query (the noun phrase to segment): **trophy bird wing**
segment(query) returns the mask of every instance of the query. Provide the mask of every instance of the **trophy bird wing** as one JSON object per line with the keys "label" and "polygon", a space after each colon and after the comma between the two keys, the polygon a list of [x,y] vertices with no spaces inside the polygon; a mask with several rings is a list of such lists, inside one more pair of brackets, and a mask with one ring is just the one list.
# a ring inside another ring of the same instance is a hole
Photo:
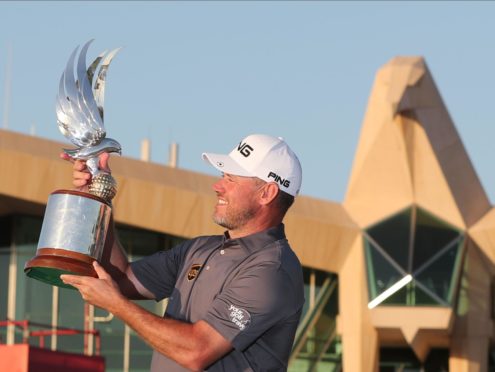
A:
{"label": "trophy bird wing", "polygon": [[[92,39],[82,46],[77,61],[77,81],[74,77],[74,64],[78,47],[72,52],[66,67],[61,77],[59,85],[59,90],[56,102],[56,110],[58,126],[63,135],[79,148],[96,146],[105,138],[106,134],[103,122],[103,99],[106,71],[111,60],[119,49],[100,54],[86,70],[86,54]],[[69,155],[77,158],[77,150],[66,150]],[[95,75],[99,76],[93,89],[93,79]]]}
{"label": "trophy bird wing", "polygon": [[56,111],[58,124],[61,131],[72,143],[79,147],[92,146],[99,143],[106,135],[102,120],[99,114],[86,71],[85,62],[87,50],[91,41],[90,41],[81,48],[78,60],[77,73],[77,81],[74,77],[74,63],[78,48],[73,51],[60,80]]}
{"label": "trophy bird wing", "polygon": [[94,95],[99,112],[103,121],[104,113],[103,107],[104,105],[104,97],[106,77],[109,65],[114,57],[119,52],[121,48],[117,48],[109,52],[106,56],[102,56],[101,64],[100,67],[94,87],[93,92],[94,90]]}

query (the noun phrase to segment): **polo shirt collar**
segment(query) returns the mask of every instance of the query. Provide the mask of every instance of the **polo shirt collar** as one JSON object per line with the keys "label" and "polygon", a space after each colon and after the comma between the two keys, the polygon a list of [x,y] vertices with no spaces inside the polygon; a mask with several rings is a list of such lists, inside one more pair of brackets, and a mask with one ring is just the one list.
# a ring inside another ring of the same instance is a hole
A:
{"label": "polo shirt collar", "polygon": [[235,245],[237,244],[247,251],[249,253],[253,253],[257,251],[278,240],[284,239],[286,238],[284,224],[280,223],[279,225],[272,227],[260,232],[243,237],[235,239],[230,239],[227,231],[224,234],[224,246]]}

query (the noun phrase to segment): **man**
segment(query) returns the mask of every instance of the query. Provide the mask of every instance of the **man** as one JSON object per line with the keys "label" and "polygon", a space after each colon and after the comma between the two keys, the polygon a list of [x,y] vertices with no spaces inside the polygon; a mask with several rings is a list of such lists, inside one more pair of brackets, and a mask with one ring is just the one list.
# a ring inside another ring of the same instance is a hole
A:
{"label": "man", "polygon": [[[151,371],[209,370],[214,371],[279,371],[287,369],[287,364],[304,301],[304,291],[301,265],[286,240],[282,220],[300,189],[302,177],[301,167],[297,157],[282,139],[264,135],[249,135],[227,155],[204,153],[202,158],[222,172],[224,176],[212,186],[218,198],[213,215],[214,222],[226,228],[224,235],[199,237],[185,242],[170,250],[160,252],[130,264],[112,230],[109,237],[112,248],[110,263],[93,264],[99,278],[65,275],[61,276],[63,282],[75,286],[86,301],[109,311],[129,325],[154,349]],[[161,318],[138,306],[128,299],[153,299],[158,300],[169,299],[165,316]],[[91,177],[82,161],[74,161],[74,186],[85,189]],[[107,155],[100,158],[100,167],[107,168]]]}

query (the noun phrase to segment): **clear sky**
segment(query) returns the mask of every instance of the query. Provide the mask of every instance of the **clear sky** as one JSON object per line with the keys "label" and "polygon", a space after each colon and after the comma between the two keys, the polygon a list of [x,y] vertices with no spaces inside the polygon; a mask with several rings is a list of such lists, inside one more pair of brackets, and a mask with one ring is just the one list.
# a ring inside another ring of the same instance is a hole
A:
{"label": "clear sky", "polygon": [[245,136],[252,133],[264,133],[284,137],[299,156],[304,170],[302,194],[338,202],[344,198],[365,109],[377,69],[396,55],[420,55],[424,57],[491,202],[495,201],[495,110],[495,2],[338,2],[310,1],[126,2],[18,2],[0,1],[0,119],[8,118],[8,129],[28,134],[34,129],[38,136],[66,142],[56,126],[54,104],[60,76],[73,49],[91,38],[95,39],[88,54],[90,60],[104,50],[124,46],[109,69],[105,101],[105,125],[109,136],[121,142],[125,156],[139,158],[141,140],[148,136],[152,142],[152,161],[164,164],[168,161],[168,146],[173,141],[179,143],[179,167],[213,175],[218,173],[200,160],[202,151],[228,152]]}

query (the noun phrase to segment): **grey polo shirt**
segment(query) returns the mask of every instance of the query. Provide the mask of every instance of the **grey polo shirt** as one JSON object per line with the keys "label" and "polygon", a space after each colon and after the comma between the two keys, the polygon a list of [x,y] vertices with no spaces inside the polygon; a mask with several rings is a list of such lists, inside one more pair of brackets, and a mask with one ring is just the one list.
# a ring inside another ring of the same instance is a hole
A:
{"label": "grey polo shirt", "polygon": [[[238,239],[229,239],[225,236],[211,236],[199,237],[185,242],[170,250],[160,252],[132,263],[132,269],[138,280],[160,300],[168,296],[169,300],[165,316],[192,323],[204,320],[232,343],[234,349],[209,367],[209,371],[285,371],[304,302],[304,285],[301,265],[285,238],[283,224],[262,232]],[[155,372],[162,371],[183,371],[187,370],[155,350],[153,356],[151,370]]]}

